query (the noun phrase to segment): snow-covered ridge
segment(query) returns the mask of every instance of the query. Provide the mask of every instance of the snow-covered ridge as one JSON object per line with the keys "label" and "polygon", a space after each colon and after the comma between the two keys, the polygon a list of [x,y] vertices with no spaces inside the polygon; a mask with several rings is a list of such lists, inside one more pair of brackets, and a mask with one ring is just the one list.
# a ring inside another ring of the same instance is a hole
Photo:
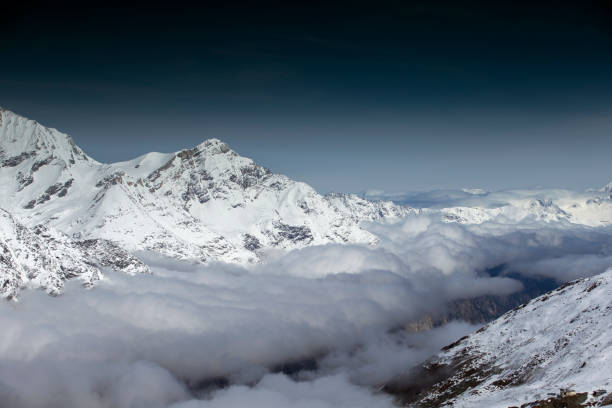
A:
{"label": "snow-covered ridge", "polygon": [[591,402],[596,403],[605,393],[595,391],[602,389],[612,392],[612,332],[612,269],[602,274],[569,283],[549,293],[539,297],[495,320],[474,334],[453,344],[424,367],[430,375],[443,374],[435,384],[428,387],[416,406],[439,406],[472,407],[476,406],[501,407],[517,406],[557,395],[560,389],[571,388],[580,393],[586,393]]}
{"label": "snow-covered ridge", "polygon": [[112,241],[131,251],[146,250],[177,258],[245,263],[258,261],[267,248],[290,249],[329,243],[355,243],[374,244],[377,238],[360,226],[360,222],[408,215],[412,210],[389,202],[371,202],[352,195],[321,195],[308,185],[271,172],[248,158],[239,155],[218,139],[208,139],[194,148],[168,154],[150,153],[129,161],[111,164],[97,163],[76,146],[70,137],[3,109],[0,113],[0,180],[2,187],[0,207],[8,210],[28,226],[43,224],[61,231],[78,240],[105,239]]}

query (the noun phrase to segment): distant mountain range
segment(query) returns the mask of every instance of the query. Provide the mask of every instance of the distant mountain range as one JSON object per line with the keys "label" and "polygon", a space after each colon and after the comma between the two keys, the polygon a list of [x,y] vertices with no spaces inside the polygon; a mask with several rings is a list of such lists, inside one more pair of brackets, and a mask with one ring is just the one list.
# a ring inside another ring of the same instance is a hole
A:
{"label": "distant mountain range", "polygon": [[562,189],[536,189],[508,190],[491,192],[478,189],[446,190],[436,190],[425,192],[386,194],[382,192],[368,192],[360,195],[364,198],[371,200],[391,200],[397,204],[417,209],[426,214],[440,214],[446,221],[474,224],[492,220],[516,223],[526,221],[563,222],[594,227],[612,225],[612,182],[602,188],[580,192]]}

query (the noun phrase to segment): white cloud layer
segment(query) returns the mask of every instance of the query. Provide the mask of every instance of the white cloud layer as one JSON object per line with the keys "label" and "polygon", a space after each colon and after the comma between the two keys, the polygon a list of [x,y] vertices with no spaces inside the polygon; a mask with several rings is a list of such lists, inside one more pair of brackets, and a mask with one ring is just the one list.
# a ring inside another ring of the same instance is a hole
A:
{"label": "white cloud layer", "polygon": [[[281,254],[270,254],[266,263],[250,268],[221,264],[203,266],[145,256],[155,275],[131,276],[108,272],[108,278],[90,291],[69,283],[65,295],[53,299],[41,292],[24,292],[19,303],[4,302],[0,316],[0,400],[10,407],[222,407],[243,406],[365,407],[392,406],[389,397],[371,391],[391,380],[396,380],[443,346],[475,328],[458,322],[426,333],[411,334],[394,329],[427,313],[441,310],[450,299],[488,294],[506,294],[521,289],[521,282],[501,276],[489,277],[483,271],[502,264],[505,270],[564,280],[603,271],[612,264],[612,240],[609,230],[550,224],[508,224],[489,222],[479,225],[448,224],[425,217],[414,217],[395,224],[373,224],[367,227],[381,239],[377,247],[328,245]],[[277,365],[317,358],[316,369],[303,371],[292,377],[272,372]],[[209,384],[228,379],[230,387],[210,393]]]}
{"label": "white cloud layer", "polygon": [[209,400],[193,400],[173,405],[172,408],[241,408],[245,407],[258,408],[332,408],[343,407],[366,408],[390,408],[394,406],[390,397],[383,395],[374,395],[366,389],[352,384],[343,375],[327,376],[308,381],[297,382],[281,374],[266,375],[255,387],[239,386],[233,386],[217,393]]}

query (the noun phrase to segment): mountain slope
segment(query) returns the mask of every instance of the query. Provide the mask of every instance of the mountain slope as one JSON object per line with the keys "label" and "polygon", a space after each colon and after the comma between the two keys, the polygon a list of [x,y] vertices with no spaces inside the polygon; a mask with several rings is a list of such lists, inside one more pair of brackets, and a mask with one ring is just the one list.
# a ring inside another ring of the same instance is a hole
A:
{"label": "mountain slope", "polygon": [[421,378],[438,378],[433,383],[423,388],[416,401],[410,406],[497,407],[521,406],[536,401],[540,403],[550,397],[557,395],[560,389],[571,388],[581,393],[588,393],[589,401],[597,402],[606,394],[594,392],[600,389],[612,391],[612,295],[612,269],[602,274],[569,283],[547,294],[532,300],[489,324],[474,334],[446,347],[444,352],[428,363],[417,375]]}
{"label": "mountain slope", "polygon": [[308,185],[274,173],[233,151],[224,143],[216,139],[210,139],[195,147],[170,154],[150,153],[130,161],[111,164],[100,164],[77,148],[68,136],[8,111],[0,109],[0,181],[3,185],[0,206],[16,215],[28,225],[46,224],[80,240],[101,238],[113,241],[130,250],[148,250],[179,258],[243,263],[257,261],[265,250],[271,248],[293,249],[311,245],[346,242],[372,244],[376,242],[376,237],[359,226],[362,221],[407,215],[412,210],[390,203],[374,203],[352,195],[320,195]]}
{"label": "mountain slope", "polygon": [[80,242],[74,241],[63,234],[40,225],[30,229],[18,222],[6,211],[0,209],[0,297],[11,298],[17,295],[18,290],[26,287],[46,290],[49,294],[56,295],[62,292],[65,280],[73,278],[79,279],[86,286],[90,286],[103,277],[101,269],[105,267],[132,274],[149,272],[148,267],[111,242],[100,240],[95,240]]}

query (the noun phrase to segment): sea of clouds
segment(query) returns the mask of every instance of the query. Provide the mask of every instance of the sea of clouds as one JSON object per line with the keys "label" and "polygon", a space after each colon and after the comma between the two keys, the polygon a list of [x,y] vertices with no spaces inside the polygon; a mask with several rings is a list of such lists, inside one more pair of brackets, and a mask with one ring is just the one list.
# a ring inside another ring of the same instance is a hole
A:
{"label": "sea of clouds", "polygon": [[[379,391],[385,384],[403,376],[447,344],[478,328],[459,321],[426,332],[412,333],[401,328],[427,314],[443,311],[450,300],[493,294],[509,294],[522,289],[521,281],[504,276],[507,271],[527,276],[552,278],[561,282],[602,272],[612,265],[612,230],[551,223],[511,224],[493,221],[477,225],[446,224],[435,217],[414,216],[395,223],[372,223],[366,227],[380,238],[378,246],[334,245],[311,247],[286,253],[270,252],[265,262],[251,267],[222,264],[203,265],[159,258],[149,254],[139,254],[152,268],[153,275],[133,276],[107,272],[104,280],[91,290],[69,283],[63,296],[51,297],[40,291],[23,291],[18,302],[4,302],[0,316],[0,405],[14,407],[304,407],[393,407],[393,398]],[[491,276],[485,271],[501,265],[501,273]]]}

